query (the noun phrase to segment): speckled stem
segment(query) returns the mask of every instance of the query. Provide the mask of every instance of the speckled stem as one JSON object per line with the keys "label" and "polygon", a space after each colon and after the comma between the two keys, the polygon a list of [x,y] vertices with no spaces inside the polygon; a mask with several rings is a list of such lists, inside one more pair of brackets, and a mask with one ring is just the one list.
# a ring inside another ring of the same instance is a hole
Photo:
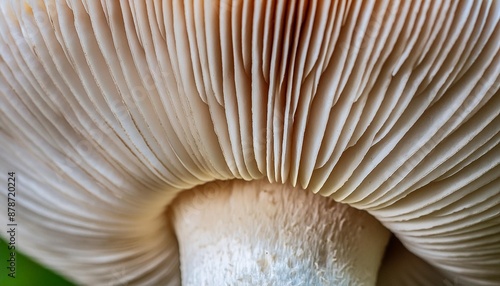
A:
{"label": "speckled stem", "polygon": [[375,285],[378,271],[385,248],[389,238],[389,232],[376,220],[368,214],[332,200],[288,185],[272,184],[262,180],[249,182],[240,181],[214,182],[198,187],[192,191],[184,192],[172,205],[172,216],[180,247],[182,280],[183,285]]}

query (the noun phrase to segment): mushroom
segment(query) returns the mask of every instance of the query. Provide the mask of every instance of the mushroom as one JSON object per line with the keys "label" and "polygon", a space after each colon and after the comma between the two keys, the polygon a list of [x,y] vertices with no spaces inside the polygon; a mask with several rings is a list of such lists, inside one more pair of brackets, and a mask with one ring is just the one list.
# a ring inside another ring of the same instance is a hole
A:
{"label": "mushroom", "polygon": [[[290,1],[76,0],[0,0],[0,172],[16,172],[18,193],[16,214],[19,247],[39,261],[82,284],[179,285],[278,285],[367,285],[426,281],[492,285],[500,283],[500,51],[500,1]],[[0,223],[7,225],[6,203],[1,203]],[[402,244],[391,245],[384,258],[391,234]]]}

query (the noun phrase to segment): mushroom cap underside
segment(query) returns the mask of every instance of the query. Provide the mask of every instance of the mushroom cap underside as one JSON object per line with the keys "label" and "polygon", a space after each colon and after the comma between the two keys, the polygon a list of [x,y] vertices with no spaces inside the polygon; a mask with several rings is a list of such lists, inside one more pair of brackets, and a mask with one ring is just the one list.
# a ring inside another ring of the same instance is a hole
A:
{"label": "mushroom cap underside", "polygon": [[22,249],[39,260],[81,282],[108,282],[118,273],[130,282],[155,284],[164,281],[178,283],[177,243],[165,217],[165,209],[179,192],[210,181],[235,179],[252,180],[266,178],[272,182],[293,184],[369,212],[398,237],[406,249],[440,270],[458,277],[458,283],[493,284],[500,282],[500,56],[500,2],[494,1],[90,1],[13,0],[0,3],[0,171],[16,171],[23,191],[18,218],[23,227]]}

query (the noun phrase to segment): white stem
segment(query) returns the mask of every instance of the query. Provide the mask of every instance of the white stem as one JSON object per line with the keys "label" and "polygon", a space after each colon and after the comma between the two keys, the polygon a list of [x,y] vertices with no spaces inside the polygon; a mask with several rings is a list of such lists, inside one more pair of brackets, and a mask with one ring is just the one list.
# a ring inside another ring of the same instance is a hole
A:
{"label": "white stem", "polygon": [[390,233],[375,219],[366,213],[300,189],[280,184],[272,184],[261,180],[252,182],[236,181],[210,183],[181,194],[172,205],[172,216],[179,243],[181,258],[181,268],[183,285],[375,285],[378,271]]}

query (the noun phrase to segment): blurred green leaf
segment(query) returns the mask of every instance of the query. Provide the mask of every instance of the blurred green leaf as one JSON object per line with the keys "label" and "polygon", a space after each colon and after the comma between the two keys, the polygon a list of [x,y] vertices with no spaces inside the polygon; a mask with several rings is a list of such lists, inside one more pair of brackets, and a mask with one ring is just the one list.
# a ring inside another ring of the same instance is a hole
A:
{"label": "blurred green leaf", "polygon": [[0,242],[0,256],[1,260],[0,269],[0,285],[5,286],[43,286],[47,285],[54,286],[71,286],[75,285],[57,274],[34,261],[30,258],[17,251],[16,254],[16,277],[14,278],[9,277],[8,260],[10,256],[10,251],[3,238]]}

